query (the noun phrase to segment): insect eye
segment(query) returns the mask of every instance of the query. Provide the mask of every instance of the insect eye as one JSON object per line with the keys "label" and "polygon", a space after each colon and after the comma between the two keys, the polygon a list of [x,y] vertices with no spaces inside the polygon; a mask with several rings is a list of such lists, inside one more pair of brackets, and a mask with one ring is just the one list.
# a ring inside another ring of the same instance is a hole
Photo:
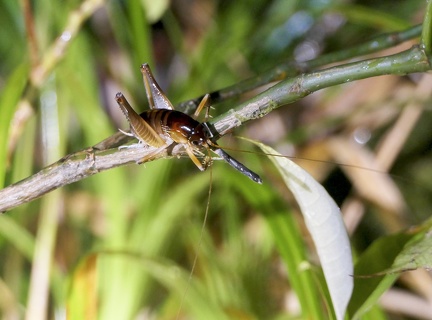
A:
{"label": "insect eye", "polygon": [[194,135],[194,137],[193,135],[189,141],[193,146],[198,146],[196,147],[202,146],[205,140],[206,139],[204,139],[200,136]]}

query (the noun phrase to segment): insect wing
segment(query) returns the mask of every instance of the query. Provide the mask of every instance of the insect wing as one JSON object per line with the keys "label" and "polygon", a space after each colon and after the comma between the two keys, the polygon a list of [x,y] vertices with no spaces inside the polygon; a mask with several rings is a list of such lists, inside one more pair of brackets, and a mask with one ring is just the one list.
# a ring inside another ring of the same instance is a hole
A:
{"label": "insect wing", "polygon": [[166,96],[156,81],[154,77],[148,64],[146,63],[141,66],[141,72],[143,76],[144,85],[149,103],[150,109],[164,109],[175,110],[172,104]]}

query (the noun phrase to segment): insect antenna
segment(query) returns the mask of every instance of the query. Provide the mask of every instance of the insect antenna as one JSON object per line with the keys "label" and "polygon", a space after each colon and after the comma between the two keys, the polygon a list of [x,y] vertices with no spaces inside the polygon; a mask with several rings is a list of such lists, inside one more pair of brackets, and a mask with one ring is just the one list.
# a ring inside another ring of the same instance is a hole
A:
{"label": "insect antenna", "polygon": [[213,148],[212,151],[214,152],[234,168],[240,172],[248,177],[255,182],[262,184],[262,180],[259,175],[254,172],[238,161],[232,157],[222,149],[220,147],[218,148]]}
{"label": "insect antenna", "polygon": [[203,122],[202,125],[206,134],[207,139],[207,143],[209,146],[210,150],[217,154],[220,157],[235,169],[237,170],[255,182],[262,184],[262,180],[259,175],[254,172],[224,151],[214,140],[216,140],[216,136],[213,134],[212,125],[207,122]]}

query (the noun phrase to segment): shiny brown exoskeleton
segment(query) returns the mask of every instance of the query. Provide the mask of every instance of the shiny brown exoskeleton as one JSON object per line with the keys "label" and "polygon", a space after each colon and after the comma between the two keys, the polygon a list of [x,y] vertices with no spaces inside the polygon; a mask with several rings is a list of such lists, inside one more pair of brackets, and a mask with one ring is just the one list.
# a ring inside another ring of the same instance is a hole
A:
{"label": "shiny brown exoskeleton", "polygon": [[[255,173],[233,158],[224,151],[214,142],[210,138],[211,135],[206,124],[200,122],[195,119],[206,104],[208,99],[209,95],[205,96],[195,112],[193,117],[174,109],[171,103],[165,95],[154,78],[148,64],[143,64],[141,67],[147,96],[151,110],[138,114],[132,108],[122,93],[117,93],[116,100],[127,119],[130,125],[130,133],[119,130],[125,134],[132,136],[138,139],[140,143],[144,143],[156,148],[154,155],[161,150],[175,143],[184,147],[188,155],[197,167],[201,170],[205,170],[210,164],[210,157],[202,153],[201,150],[211,150],[222,158],[236,169],[256,182],[262,183],[261,178]],[[202,163],[195,155],[204,156],[204,160]]]}

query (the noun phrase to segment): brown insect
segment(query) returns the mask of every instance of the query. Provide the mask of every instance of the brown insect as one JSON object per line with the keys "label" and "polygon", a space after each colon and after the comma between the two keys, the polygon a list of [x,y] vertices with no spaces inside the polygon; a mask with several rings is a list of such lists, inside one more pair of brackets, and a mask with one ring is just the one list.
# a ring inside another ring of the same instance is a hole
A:
{"label": "brown insect", "polygon": [[[202,171],[211,165],[210,151],[215,153],[237,170],[257,183],[262,183],[261,178],[255,173],[223,151],[215,142],[211,140],[212,135],[206,122],[202,123],[196,120],[197,117],[208,101],[209,95],[205,95],[192,117],[186,114],[176,110],[163,92],[154,78],[152,73],[148,64],[142,64],[141,70],[149,104],[151,110],[138,114],[133,109],[121,92],[116,94],[116,100],[127,119],[130,125],[130,133],[119,130],[127,135],[135,137],[140,143],[144,143],[156,148],[151,154],[141,161],[142,162],[150,158],[173,144],[176,146],[184,147],[188,155],[197,167]],[[203,161],[199,161],[198,157],[202,157]]]}

